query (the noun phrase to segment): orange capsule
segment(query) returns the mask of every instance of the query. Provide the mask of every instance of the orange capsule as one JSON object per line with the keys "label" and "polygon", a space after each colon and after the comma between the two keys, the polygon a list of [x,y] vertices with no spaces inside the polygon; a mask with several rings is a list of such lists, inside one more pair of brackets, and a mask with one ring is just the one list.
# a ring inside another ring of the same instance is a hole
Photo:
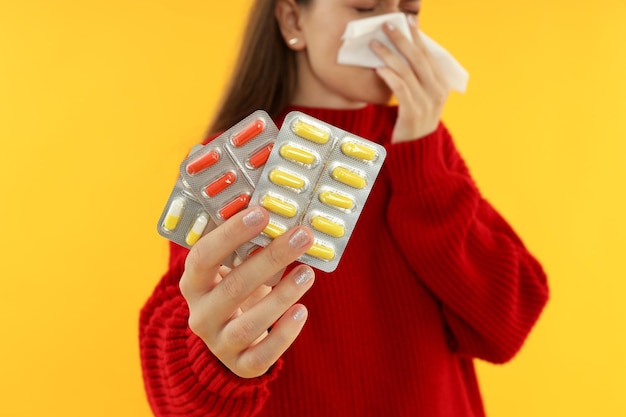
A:
{"label": "orange capsule", "polygon": [[186,168],[187,174],[193,175],[198,173],[210,167],[219,161],[220,155],[217,150],[213,150],[187,164]]}
{"label": "orange capsule", "polygon": [[274,143],[270,143],[252,155],[248,160],[248,164],[251,168],[256,169],[264,165],[267,161],[273,148]]}
{"label": "orange capsule", "polygon": [[237,147],[243,146],[261,133],[262,133],[265,128],[265,122],[259,118],[254,121],[250,124],[234,135],[232,136],[231,141],[232,144]]}
{"label": "orange capsule", "polygon": [[232,172],[228,172],[223,175],[215,180],[207,186],[205,188],[205,194],[210,197],[214,197],[221,192],[231,185],[236,182],[236,174]]}
{"label": "orange capsule", "polygon": [[250,196],[247,194],[242,194],[224,206],[219,212],[220,216],[225,220],[231,217],[243,209],[247,206],[250,200]]}

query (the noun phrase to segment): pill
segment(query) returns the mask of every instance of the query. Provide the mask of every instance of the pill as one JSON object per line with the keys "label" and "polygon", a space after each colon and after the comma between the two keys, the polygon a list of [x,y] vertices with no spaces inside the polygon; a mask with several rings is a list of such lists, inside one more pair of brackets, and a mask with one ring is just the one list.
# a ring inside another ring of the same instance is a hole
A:
{"label": "pill", "polygon": [[177,227],[184,209],[184,198],[180,197],[173,200],[169,207],[163,222],[162,226],[164,230],[170,232],[176,229]]}
{"label": "pill", "polygon": [[321,216],[316,216],[311,219],[311,224],[313,228],[328,235],[339,238],[343,237],[345,233],[345,228],[343,224],[337,223],[331,220]]}
{"label": "pill", "polygon": [[332,260],[335,256],[335,251],[330,247],[316,243],[305,253],[318,258],[325,260]]}
{"label": "pill", "polygon": [[352,142],[345,142],[341,147],[342,151],[344,154],[353,158],[359,159],[367,161],[371,161],[375,159],[376,155],[376,151],[369,147]]}
{"label": "pill", "polygon": [[272,223],[269,223],[263,231],[263,233],[273,239],[285,233],[285,229],[283,227],[276,225]]}
{"label": "pill", "polygon": [[237,147],[241,147],[262,133],[265,128],[265,124],[264,120],[259,118],[255,120],[243,129],[232,136],[231,141],[232,144]]}
{"label": "pill", "polygon": [[211,197],[215,196],[227,188],[231,185],[236,182],[236,174],[233,172],[228,172],[218,178],[205,187],[204,191],[207,196]]}
{"label": "pill", "polygon": [[228,203],[219,211],[219,215],[225,220],[231,217],[243,209],[247,206],[250,200],[250,196],[247,194],[242,194],[236,198]]}
{"label": "pill", "polygon": [[191,175],[197,174],[210,167],[219,161],[220,155],[217,150],[212,150],[187,164],[186,169],[187,173]]}
{"label": "pill", "polygon": [[270,155],[274,145],[275,144],[271,143],[264,147],[253,154],[248,160],[247,164],[251,169],[256,169],[264,165],[267,161]]}
{"label": "pill", "polygon": [[328,131],[305,122],[301,120],[297,120],[293,125],[293,131],[299,136],[311,141],[319,144],[323,144],[327,143],[330,138],[330,135]]}
{"label": "pill", "polygon": [[366,181],[364,177],[359,174],[344,167],[339,166],[334,168],[332,172],[332,177],[336,180],[340,182],[350,186],[354,188],[361,189],[366,186]]}
{"label": "pill", "polygon": [[202,235],[208,223],[208,215],[203,212],[196,219],[191,228],[187,234],[185,242],[190,246],[193,246],[199,239]]}
{"label": "pill", "polygon": [[291,174],[279,169],[275,169],[270,172],[269,177],[271,182],[277,185],[288,187],[298,190],[303,189],[305,185],[305,181],[301,177]]}
{"label": "pill", "polygon": [[346,196],[330,191],[325,191],[320,193],[319,198],[322,202],[328,205],[348,210],[352,209],[354,205],[354,201],[350,198]]}
{"label": "pill", "polygon": [[280,155],[284,158],[291,161],[298,162],[302,164],[309,165],[313,164],[316,160],[315,155],[302,149],[287,145],[283,145],[280,150]]}
{"label": "pill", "polygon": [[291,218],[295,216],[297,212],[297,208],[292,204],[282,200],[274,197],[270,195],[265,195],[261,201],[261,205],[270,211],[274,213],[282,216],[287,218]]}

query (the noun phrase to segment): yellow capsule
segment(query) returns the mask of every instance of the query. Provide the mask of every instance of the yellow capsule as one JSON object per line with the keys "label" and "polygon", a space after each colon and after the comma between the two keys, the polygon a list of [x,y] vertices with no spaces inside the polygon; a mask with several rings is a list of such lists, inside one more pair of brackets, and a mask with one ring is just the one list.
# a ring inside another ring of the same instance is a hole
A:
{"label": "yellow capsule", "polygon": [[335,252],[333,248],[323,245],[315,243],[306,253],[317,258],[325,260],[332,260],[335,256]]}
{"label": "yellow capsule", "polygon": [[361,189],[366,186],[366,181],[364,177],[355,172],[343,167],[339,166],[332,170],[332,175],[334,179],[340,182],[350,186],[354,188]]}
{"label": "yellow capsule", "polygon": [[313,228],[319,231],[334,237],[339,238],[343,237],[345,233],[345,228],[343,224],[337,223],[330,220],[324,217],[320,216],[316,216],[311,219],[311,224]]}
{"label": "yellow capsule", "polygon": [[309,152],[299,148],[287,145],[283,145],[280,150],[280,155],[284,158],[291,161],[298,162],[302,164],[309,165],[313,164],[316,160],[315,155]]}
{"label": "yellow capsule", "polygon": [[305,122],[301,120],[297,120],[293,125],[293,131],[299,136],[306,139],[319,144],[323,144],[327,143],[330,138],[330,133],[326,130]]}
{"label": "yellow capsule", "polygon": [[297,208],[293,205],[289,203],[269,195],[265,195],[261,201],[261,205],[270,211],[274,213],[282,216],[287,218],[291,218],[295,216],[297,212]]}
{"label": "yellow capsule", "polygon": [[208,223],[209,219],[207,214],[203,212],[197,218],[188,233],[186,237],[186,242],[189,246],[193,246],[199,239],[202,235]]}
{"label": "yellow capsule", "polygon": [[295,175],[293,175],[279,169],[275,169],[270,172],[269,177],[272,183],[279,185],[288,187],[293,188],[299,190],[303,189],[305,185],[305,180]]}
{"label": "yellow capsule", "polygon": [[354,205],[354,201],[350,198],[334,192],[330,191],[325,191],[319,194],[319,200],[328,205],[348,210],[352,209]]}
{"label": "yellow capsule", "polygon": [[368,146],[360,145],[356,143],[352,142],[345,142],[341,147],[343,153],[348,156],[359,159],[367,161],[371,161],[375,159],[376,155],[376,151]]}
{"label": "yellow capsule", "polygon": [[178,225],[184,209],[184,200],[181,196],[172,201],[169,207],[164,220],[162,227],[168,232],[175,230]]}
{"label": "yellow capsule", "polygon": [[263,233],[273,239],[285,233],[285,229],[277,225],[270,223],[269,223],[263,231]]}

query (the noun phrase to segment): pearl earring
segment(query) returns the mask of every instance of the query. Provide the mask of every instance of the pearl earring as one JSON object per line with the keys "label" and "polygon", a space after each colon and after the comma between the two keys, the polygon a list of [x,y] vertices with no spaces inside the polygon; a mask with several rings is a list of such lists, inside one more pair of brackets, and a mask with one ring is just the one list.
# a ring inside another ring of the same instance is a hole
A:
{"label": "pearl earring", "polygon": [[299,39],[297,37],[293,37],[295,38],[292,38],[288,40],[288,44],[292,46],[299,42]]}

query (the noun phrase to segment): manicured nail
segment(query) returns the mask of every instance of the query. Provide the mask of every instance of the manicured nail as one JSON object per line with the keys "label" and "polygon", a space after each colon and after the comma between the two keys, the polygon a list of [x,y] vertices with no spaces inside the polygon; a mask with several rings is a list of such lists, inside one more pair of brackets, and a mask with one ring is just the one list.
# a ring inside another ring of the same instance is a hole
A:
{"label": "manicured nail", "polygon": [[263,219],[263,214],[260,209],[256,208],[255,208],[243,217],[243,222],[245,226],[251,227],[257,225],[261,223]]}
{"label": "manicured nail", "polygon": [[395,24],[394,26],[391,22],[387,22],[386,25],[388,29],[388,30],[393,31],[396,29]]}
{"label": "manicured nail", "polygon": [[293,316],[292,316],[294,320],[303,320],[307,315],[307,310],[303,307],[299,307],[293,312]]}
{"label": "manicured nail", "polygon": [[302,248],[309,244],[309,236],[304,230],[300,229],[299,229],[294,233],[293,233],[289,240],[289,244],[292,248],[297,249]]}
{"label": "manicured nail", "polygon": [[301,285],[304,284],[312,278],[314,274],[312,270],[308,268],[303,268],[294,278],[294,280],[297,285]]}

